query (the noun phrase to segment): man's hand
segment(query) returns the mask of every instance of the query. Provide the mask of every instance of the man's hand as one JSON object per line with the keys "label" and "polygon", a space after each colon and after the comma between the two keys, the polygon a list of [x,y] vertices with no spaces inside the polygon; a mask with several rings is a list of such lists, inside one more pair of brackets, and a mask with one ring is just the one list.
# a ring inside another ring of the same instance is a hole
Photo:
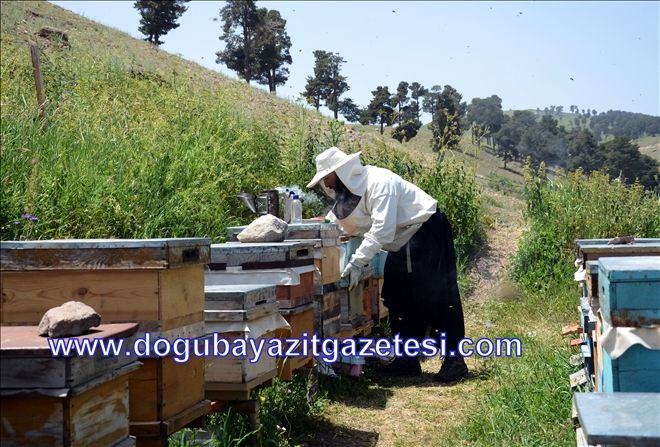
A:
{"label": "man's hand", "polygon": [[358,284],[361,278],[362,274],[362,268],[351,262],[349,262],[342,273],[341,278],[349,277],[349,291],[355,288]]}

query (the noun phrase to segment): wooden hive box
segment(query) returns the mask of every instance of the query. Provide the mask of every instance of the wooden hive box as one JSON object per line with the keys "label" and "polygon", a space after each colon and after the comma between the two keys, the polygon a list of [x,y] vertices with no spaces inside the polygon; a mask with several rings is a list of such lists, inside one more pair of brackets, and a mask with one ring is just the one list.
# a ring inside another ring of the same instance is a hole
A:
{"label": "wooden hive box", "polygon": [[[630,347],[615,360],[602,345],[602,335],[612,327],[617,331],[620,329],[608,324],[599,313],[596,325],[596,348],[597,352],[596,371],[597,390],[601,392],[660,392],[660,350],[648,349],[640,344],[636,344]],[[655,331],[656,340],[660,340],[660,327],[644,329],[646,331]],[[615,332],[614,337],[621,336]]]}
{"label": "wooden hive box", "polygon": [[240,267],[244,270],[265,269],[287,267],[296,267],[314,264],[314,242],[301,241],[292,241],[261,243],[248,243],[232,242],[211,245],[211,260],[209,267],[213,270],[224,270],[228,267]]}
{"label": "wooden hive box", "polygon": [[364,296],[365,298],[365,284],[369,280],[363,280],[352,290],[346,290],[346,293],[341,293],[340,297],[342,301],[341,306],[342,323],[351,324],[354,328],[365,324],[369,319],[365,313]]}
{"label": "wooden hive box", "polygon": [[[660,393],[660,350],[647,348],[640,344],[634,344],[622,353],[618,358],[614,359],[602,345],[602,336],[611,326],[605,321],[599,318],[599,325],[601,332],[598,342],[598,355],[597,372],[599,387],[599,391],[608,392],[651,392]],[[637,329],[635,330],[652,331],[652,335],[658,344],[660,339],[660,327]],[[620,333],[613,336],[620,337]]]}
{"label": "wooden hive box", "polygon": [[601,390],[604,392],[649,392],[660,393],[660,350],[650,350],[640,345],[635,345],[627,350],[622,356],[615,360],[604,350],[603,353],[602,386]]}
{"label": "wooden hive box", "polygon": [[264,284],[233,284],[231,285],[213,285],[205,286],[205,312],[210,310],[225,311],[233,310],[238,311],[243,315],[245,311],[276,302],[276,286]]}
{"label": "wooden hive box", "polygon": [[339,281],[322,287],[324,293],[315,297],[314,314],[315,321],[314,328],[317,333],[324,338],[335,337],[338,333],[340,329],[341,319],[341,302],[339,288]]}
{"label": "wooden hive box", "polygon": [[[81,301],[93,307],[101,316],[103,323],[138,321],[140,333],[149,332],[153,338],[160,336],[171,340],[182,337],[192,338],[203,335],[204,315],[204,269],[210,258],[210,240],[205,238],[136,240],[124,239],[0,242],[0,257],[2,297],[0,321],[3,325],[38,324],[43,314],[49,309],[71,300]],[[141,359],[143,367],[131,375],[129,381],[131,434],[138,437],[138,445],[153,442],[160,444],[170,434],[203,415],[210,409],[210,402],[204,400],[203,358],[192,356],[186,364],[179,364],[171,357]]]}
{"label": "wooden hive box", "polygon": [[599,297],[600,309],[606,322],[611,325],[634,327],[660,325],[660,256],[644,256],[642,257],[610,258],[604,257],[599,259]]}
{"label": "wooden hive box", "polygon": [[587,295],[589,299],[590,304],[594,313],[597,313],[600,307],[599,301],[598,290],[598,275],[599,265],[598,261],[586,261],[586,279]]}
{"label": "wooden hive box", "polygon": [[258,285],[271,284],[276,285],[276,296],[281,308],[291,308],[314,302],[314,265],[308,265],[299,267],[278,268],[251,270],[235,269],[206,271],[204,279],[206,287],[211,286],[237,285],[246,284]]}
{"label": "wooden hive box", "polygon": [[[270,380],[277,375],[277,359],[268,354],[268,340],[278,338],[283,332],[289,334],[289,325],[275,308],[273,313],[250,320],[241,322],[231,321],[223,321],[222,311],[207,311],[207,336],[211,343],[215,344],[217,339],[224,339],[231,343],[239,338],[252,339],[258,344],[264,339],[264,346],[258,358],[255,351],[248,342],[246,356],[239,356],[231,354],[224,356],[212,356],[207,359],[207,366],[205,372],[205,386],[207,398],[217,400],[248,399],[251,390],[260,385]],[[222,350],[224,345],[219,344]]]}
{"label": "wooden hive box", "polygon": [[[302,334],[307,334],[308,338],[311,338],[314,331],[314,303],[310,303],[291,309],[281,309],[280,312],[291,328],[290,338],[302,339]],[[311,346],[307,356],[293,356],[282,359],[278,359],[278,377],[284,380],[289,380],[293,377],[293,372],[303,367],[309,366],[313,366],[313,360]],[[298,351],[302,351],[302,347]]]}
{"label": "wooden hive box", "polygon": [[609,239],[579,239],[575,241],[578,259],[582,259],[583,263],[597,260],[602,257],[650,256],[660,255],[660,239],[656,238],[642,238],[635,239],[634,243],[621,245],[608,245]]}
{"label": "wooden hive box", "polygon": [[[233,285],[219,286],[205,286],[206,307],[205,312],[206,336],[214,345],[217,337],[232,341],[241,338],[253,338],[258,343],[263,339],[266,343],[270,339],[279,337],[281,332],[289,334],[289,325],[279,313],[279,304],[276,300],[276,287],[272,285]],[[275,377],[277,373],[277,360],[266,353],[267,344],[256,362],[251,362],[249,357],[257,357],[252,347],[245,357],[232,355],[207,357],[207,366],[205,372],[205,386],[207,398],[217,400],[248,399],[251,390]]]}
{"label": "wooden hive box", "polygon": [[[53,357],[48,345],[48,339],[37,335],[36,326],[2,327],[2,337],[0,352],[2,379],[0,389],[0,412],[2,419],[0,426],[0,443],[4,446],[92,446],[103,445],[119,447],[127,447],[135,445],[134,439],[129,437],[129,374],[141,366],[132,355],[122,355],[112,358],[76,356],[62,357]],[[86,335],[61,340],[78,340],[98,338],[106,340],[124,338],[129,342],[137,330],[137,324],[100,325]]]}
{"label": "wooden hive box", "polygon": [[188,238],[184,239],[114,240],[69,240],[0,242],[0,269],[2,296],[0,311],[0,324],[5,325],[38,324],[45,311],[71,300],[81,301],[93,307],[101,316],[104,323],[140,322],[140,331],[164,331],[203,321],[204,286],[203,271],[209,260],[210,240]]}

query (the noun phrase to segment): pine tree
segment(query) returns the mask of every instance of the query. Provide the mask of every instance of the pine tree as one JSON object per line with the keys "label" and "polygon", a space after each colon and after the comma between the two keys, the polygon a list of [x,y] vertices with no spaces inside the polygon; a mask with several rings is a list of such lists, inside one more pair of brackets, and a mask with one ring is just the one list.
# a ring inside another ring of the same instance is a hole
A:
{"label": "pine tree", "polygon": [[158,46],[163,43],[159,38],[165,35],[171,30],[176,28],[180,25],[176,22],[180,17],[188,8],[184,5],[191,0],[138,0],[134,2],[134,7],[139,10],[141,16],[140,25],[138,29],[141,33],[147,36],[144,40]]}
{"label": "pine tree", "polygon": [[393,100],[387,86],[378,86],[372,93],[373,97],[367,108],[363,111],[361,119],[361,124],[376,124],[380,125],[380,134],[384,134],[384,126],[388,126],[391,125],[395,114]]}
{"label": "pine tree", "polygon": [[256,58],[256,52],[255,41],[260,23],[260,16],[257,12],[254,0],[227,0],[225,6],[219,11],[223,22],[223,33],[219,38],[226,43],[224,50],[216,52],[216,63],[223,63],[230,69],[234,71],[249,84],[251,80],[255,79],[259,72],[258,64]]}
{"label": "pine tree", "polygon": [[270,93],[276,93],[276,87],[283,84],[288,80],[289,70],[283,65],[292,63],[292,59],[290,54],[291,40],[286,31],[286,20],[281,17],[279,11],[260,8],[257,12],[259,16],[257,29],[255,39],[255,62],[257,66],[257,83],[264,85],[268,85]]}
{"label": "pine tree", "polygon": [[315,57],[314,76],[307,77],[307,82],[305,90],[302,94],[306,99],[308,103],[312,105],[318,110],[323,99],[325,104],[334,114],[336,120],[342,105],[340,98],[342,94],[349,90],[345,75],[341,75],[341,65],[346,62],[339,54],[322,50],[317,50],[313,53]]}

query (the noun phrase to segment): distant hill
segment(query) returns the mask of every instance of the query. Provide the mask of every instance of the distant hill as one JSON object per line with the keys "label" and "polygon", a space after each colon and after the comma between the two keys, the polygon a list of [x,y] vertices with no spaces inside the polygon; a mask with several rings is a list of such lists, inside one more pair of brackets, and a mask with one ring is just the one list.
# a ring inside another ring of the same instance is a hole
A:
{"label": "distant hill", "polygon": [[[599,140],[606,140],[615,136],[622,136],[634,140],[649,136],[651,137],[660,136],[660,117],[645,114],[612,110],[594,115],[590,113],[573,113],[526,109],[540,119],[541,116],[548,115],[558,121],[558,125],[562,126],[568,131],[578,128],[589,128]],[[504,112],[511,117],[513,110],[509,110]]]}

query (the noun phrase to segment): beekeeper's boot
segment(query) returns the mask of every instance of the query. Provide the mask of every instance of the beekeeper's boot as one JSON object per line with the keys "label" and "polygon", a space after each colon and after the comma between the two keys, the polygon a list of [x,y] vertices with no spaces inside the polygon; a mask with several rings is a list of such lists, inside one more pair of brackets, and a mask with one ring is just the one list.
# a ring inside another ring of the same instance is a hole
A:
{"label": "beekeeper's boot", "polygon": [[464,357],[446,357],[439,372],[434,375],[434,380],[443,383],[452,383],[457,382],[467,377],[468,373],[468,368],[463,358]]}

